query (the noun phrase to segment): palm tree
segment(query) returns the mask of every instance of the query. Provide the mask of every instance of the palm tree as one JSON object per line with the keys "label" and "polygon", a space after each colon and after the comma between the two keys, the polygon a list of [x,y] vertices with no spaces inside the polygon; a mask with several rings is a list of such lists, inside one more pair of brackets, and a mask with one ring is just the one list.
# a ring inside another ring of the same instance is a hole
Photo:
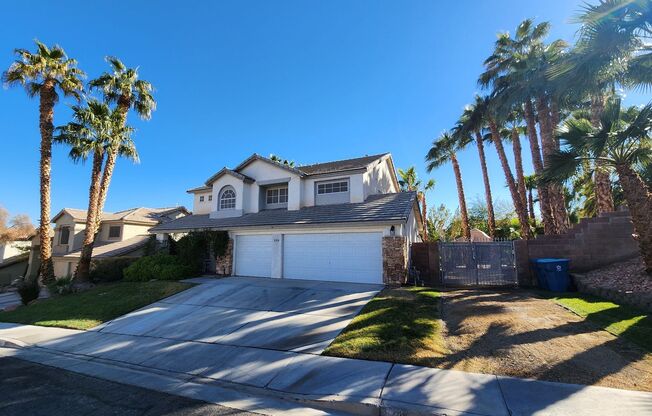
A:
{"label": "palm tree", "polygon": [[3,75],[3,80],[6,85],[23,85],[29,97],[39,97],[39,124],[41,137],[40,152],[40,223],[39,230],[41,266],[39,272],[40,279],[46,284],[54,280],[54,274],[52,259],[50,206],[51,184],[51,161],[54,112],[54,107],[60,92],[65,96],[71,96],[79,100],[83,92],[83,83],[80,79],[86,75],[78,68],[76,60],[68,58],[63,49],[56,45],[50,48],[36,40],[37,51],[33,53],[25,49],[16,49],[15,53],[18,57]]}
{"label": "palm tree", "polygon": [[[140,80],[137,68],[127,68],[118,58],[109,56],[105,59],[112,69],[111,73],[106,72],[96,79],[89,82],[89,88],[102,91],[105,103],[117,103],[116,110],[123,127],[126,128],[128,111],[132,108],[141,119],[150,120],[152,112],[156,109],[156,103],[152,95],[153,87],[148,81]],[[117,159],[120,155],[121,145],[118,140],[114,146],[107,150],[107,157],[100,185],[99,212],[102,212]]]}
{"label": "palm tree", "polygon": [[[583,12],[575,21],[582,24],[579,34],[579,38],[572,52],[549,70],[549,75],[554,79],[560,79],[567,85],[573,85],[576,89],[589,97],[591,102],[592,123],[597,129],[605,104],[605,100],[615,92],[618,83],[626,87],[649,88],[652,84],[652,49],[647,41],[652,34],[652,3],[645,0],[607,0],[594,5],[586,3]],[[601,160],[597,160],[594,175],[595,202],[599,213],[613,211],[614,207],[613,194],[607,168],[601,165]]]}
{"label": "palm tree", "polygon": [[484,146],[484,140],[483,132],[486,127],[485,114],[486,107],[484,99],[476,94],[473,104],[467,106],[464,111],[453,130],[453,135],[460,141],[465,142],[461,137],[470,135],[474,136],[478,152],[483,178],[487,208],[488,222],[488,230],[491,237],[495,237],[496,226],[494,209]]}
{"label": "palm tree", "polygon": [[544,173],[544,180],[562,181],[576,174],[585,161],[599,161],[604,168],[614,169],[624,190],[624,197],[629,208],[644,262],[648,273],[652,274],[652,193],[637,171],[637,166],[652,164],[652,102],[640,110],[632,109],[621,111],[620,100],[615,99],[608,102],[601,116],[599,127],[595,127],[590,119],[582,118],[572,118],[566,121],[558,133],[563,143],[562,150],[556,152],[550,165]]}
{"label": "palm tree", "polygon": [[487,116],[488,123],[490,132],[490,136],[498,154],[505,177],[508,188],[510,192],[515,209],[519,222],[521,234],[522,238],[527,239],[531,238],[531,232],[526,210],[526,208],[523,204],[523,200],[520,195],[515,181],[504,149],[495,111],[491,102],[489,102]]}
{"label": "palm tree", "polygon": [[458,141],[450,132],[444,132],[440,137],[434,140],[431,148],[426,155],[427,167],[428,173],[441,166],[449,161],[452,163],[454,173],[456,180],[462,225],[462,232],[465,239],[470,240],[471,236],[467,209],[461,172],[456,153],[459,149],[464,147],[466,143]]}
{"label": "palm tree", "polygon": [[270,155],[269,159],[280,164],[287,165],[285,166],[293,167],[295,166],[295,162],[294,161],[290,161],[286,159],[282,159],[282,158],[274,154],[270,154]]}
{"label": "palm tree", "polygon": [[424,241],[428,240],[427,218],[426,193],[435,188],[435,183],[434,179],[429,179],[427,183],[424,186],[419,178],[414,166],[412,166],[406,170],[398,169],[399,177],[400,175],[399,184],[402,192],[411,191],[417,191],[417,197],[421,206],[421,212],[423,220],[423,231],[422,233]]}
{"label": "palm tree", "polygon": [[538,184],[538,179],[536,175],[526,175],[525,178],[525,186],[527,190],[528,195],[527,200],[528,198],[528,209],[529,215],[531,220],[536,224],[536,217],[534,209],[534,202],[533,191],[537,188]]}
{"label": "palm tree", "polygon": [[73,106],[73,121],[64,126],[57,128],[58,134],[54,138],[55,142],[69,145],[71,149],[69,155],[74,162],[84,161],[92,154],[92,164],[88,206],[85,231],[80,258],[75,274],[75,279],[81,282],[88,280],[94,240],[101,217],[101,211],[99,211],[100,182],[105,153],[114,147],[116,142],[130,143],[129,135],[132,129],[122,126],[122,120],[117,111],[112,111],[107,104],[91,99],[86,106]]}
{"label": "palm tree", "polygon": [[[479,84],[484,87],[493,87],[494,101],[497,113],[507,115],[521,106],[526,123],[532,160],[536,175],[540,174],[544,167],[536,127],[536,114],[533,102],[543,103],[537,97],[545,93],[545,89],[541,88],[541,74],[540,65],[544,47],[543,40],[549,31],[550,25],[546,22],[534,25],[532,19],[527,19],[519,25],[513,38],[509,33],[500,33],[495,44],[494,53],[485,60],[485,72],[479,77]],[[541,209],[544,228],[546,234],[555,234],[560,231],[553,211],[554,199],[545,185],[541,184],[538,189],[541,200]],[[551,133],[551,125],[541,131]],[[543,145],[548,144],[541,134]],[[541,116],[538,121],[543,121]]]}
{"label": "palm tree", "polygon": [[506,121],[509,125],[509,127],[502,130],[501,135],[508,141],[512,143],[512,148],[515,164],[515,170],[517,187],[521,202],[527,211],[528,204],[522,155],[522,150],[520,138],[525,128],[520,124],[521,118],[518,110],[516,110],[507,115]]}

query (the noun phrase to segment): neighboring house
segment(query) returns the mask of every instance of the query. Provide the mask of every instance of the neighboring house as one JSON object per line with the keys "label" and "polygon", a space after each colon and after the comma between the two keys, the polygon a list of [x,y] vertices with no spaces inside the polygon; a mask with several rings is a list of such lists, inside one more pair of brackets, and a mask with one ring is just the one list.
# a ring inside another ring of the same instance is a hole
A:
{"label": "neighboring house", "polygon": [[[153,226],[169,222],[189,214],[185,207],[167,208],[147,208],[141,207],[112,213],[106,212],[102,214],[100,226],[94,245],[93,254],[93,259],[124,257],[139,257],[143,255],[143,250],[150,237],[148,230]],[[73,275],[80,256],[84,235],[87,211],[83,210],[64,208],[53,219],[53,262],[55,276],[60,277]],[[33,238],[32,243],[32,251],[30,255],[30,267],[27,275],[35,275],[38,271],[38,261],[32,260],[38,258],[38,238]]]}
{"label": "neighboring house", "polygon": [[24,240],[16,241],[8,241],[0,244],[0,264],[8,260],[26,253],[28,253],[31,244],[29,238]]}
{"label": "neighboring house", "polygon": [[233,169],[224,168],[208,179],[203,186],[188,190],[194,197],[194,214],[154,227],[150,230],[163,242],[169,234],[200,230],[224,230],[229,232],[230,242],[226,255],[218,260],[214,270],[221,274],[245,276],[308,279],[372,283],[400,283],[405,281],[410,244],[420,240],[419,233],[422,221],[415,192],[400,193],[391,154],[378,155],[305,166],[292,167],[255,154]]}

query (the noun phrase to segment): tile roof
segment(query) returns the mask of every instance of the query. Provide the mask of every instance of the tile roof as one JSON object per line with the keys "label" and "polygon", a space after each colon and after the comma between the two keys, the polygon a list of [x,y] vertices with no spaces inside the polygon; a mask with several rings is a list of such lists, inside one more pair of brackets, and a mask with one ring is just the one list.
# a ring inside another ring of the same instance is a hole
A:
{"label": "tile roof", "polygon": [[[161,216],[177,210],[181,210],[188,213],[185,207],[175,207],[153,208],[141,207],[124,210],[113,213],[103,211],[101,219],[103,221],[112,221],[121,220],[139,222],[148,222],[154,224],[159,222],[162,220]],[[65,208],[53,218],[54,222],[62,213],[67,213],[73,217],[73,219],[86,222],[87,210],[69,208]]]}
{"label": "tile roof", "polygon": [[382,154],[374,155],[350,159],[315,164],[296,167],[301,171],[308,175],[313,175],[331,173],[365,168],[367,166],[374,161],[388,154],[387,152]]}
{"label": "tile roof", "polygon": [[[99,244],[95,244],[93,248],[93,259],[102,258],[114,257],[127,254],[145,246],[148,241],[151,237],[151,235],[137,235],[137,236],[121,241],[101,243]],[[81,250],[66,253],[63,257],[70,258],[79,258],[80,256]]]}
{"label": "tile roof", "polygon": [[234,170],[229,169],[225,167],[215,174],[210,177],[210,178],[206,180],[205,185],[208,186],[217,180],[217,179],[225,174],[229,174],[233,176],[246,182],[254,182],[254,179],[248,176],[238,172]]}
{"label": "tile roof", "polygon": [[153,227],[149,232],[168,232],[188,230],[213,228],[218,229],[230,229],[261,226],[318,224],[340,223],[405,222],[408,218],[416,200],[416,192],[402,192],[398,193],[382,194],[369,196],[366,201],[359,203],[351,203],[306,207],[299,210],[289,210],[283,209],[261,211],[257,213],[245,214],[239,217],[211,219],[208,214],[202,215],[189,215],[164,224]]}

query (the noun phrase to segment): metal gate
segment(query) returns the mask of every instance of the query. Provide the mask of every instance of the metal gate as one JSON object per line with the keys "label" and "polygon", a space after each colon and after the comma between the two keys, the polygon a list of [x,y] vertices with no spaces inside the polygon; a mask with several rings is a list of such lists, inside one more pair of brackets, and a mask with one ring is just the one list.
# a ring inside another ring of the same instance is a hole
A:
{"label": "metal gate", "polygon": [[442,284],[446,286],[502,286],[518,284],[515,261],[514,247],[512,241],[502,241],[498,242],[441,242],[439,246],[440,262],[440,275]]}

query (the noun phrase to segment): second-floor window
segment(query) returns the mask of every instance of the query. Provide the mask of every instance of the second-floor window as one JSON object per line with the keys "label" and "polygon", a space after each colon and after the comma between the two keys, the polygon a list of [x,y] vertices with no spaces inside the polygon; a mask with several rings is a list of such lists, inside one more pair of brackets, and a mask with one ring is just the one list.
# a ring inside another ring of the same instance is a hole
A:
{"label": "second-floor window", "polygon": [[204,196],[200,196],[199,199],[200,202],[204,202],[205,197]]}
{"label": "second-floor window", "polygon": [[67,227],[61,227],[60,231],[60,235],[59,244],[65,245],[69,243],[70,231],[70,227],[65,226]]}
{"label": "second-floor window", "polygon": [[118,238],[120,237],[121,227],[119,226],[110,226],[109,229],[109,233],[108,237],[111,238]]}
{"label": "second-floor window", "polygon": [[338,181],[336,182],[320,183],[317,187],[317,194],[328,194],[333,193],[348,192],[348,181]]}
{"label": "second-floor window", "polygon": [[281,188],[277,188],[267,189],[266,194],[266,204],[287,204],[288,200],[288,187],[283,187]]}
{"label": "second-floor window", "polygon": [[209,195],[208,197],[208,201],[212,201],[212,195]]}
{"label": "second-floor window", "polygon": [[223,210],[228,209],[235,209],[236,203],[236,197],[235,192],[232,188],[228,188],[223,190],[220,197],[219,202],[219,209]]}

